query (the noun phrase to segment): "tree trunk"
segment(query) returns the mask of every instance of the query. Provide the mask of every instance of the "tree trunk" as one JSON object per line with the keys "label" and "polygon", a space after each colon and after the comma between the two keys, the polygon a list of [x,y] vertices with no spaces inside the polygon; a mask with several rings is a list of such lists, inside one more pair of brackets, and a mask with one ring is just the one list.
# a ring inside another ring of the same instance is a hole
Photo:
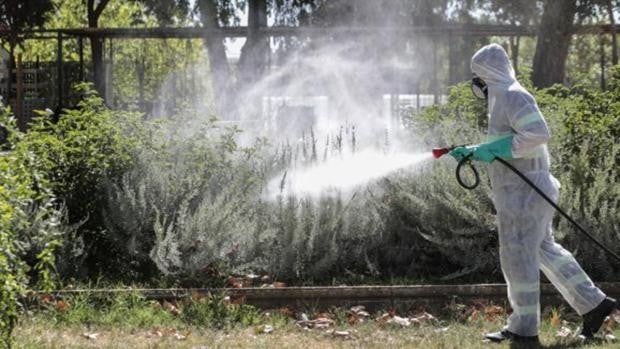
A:
{"label": "tree trunk", "polygon": [[[267,0],[249,0],[248,33],[246,42],[242,48],[239,63],[239,90],[243,90],[243,96],[256,85],[254,84],[262,78],[267,68],[269,56],[269,38],[260,32],[260,28],[267,26]],[[255,93],[246,96],[252,99],[248,101],[249,110],[245,110],[253,117],[262,110],[262,97]]]}
{"label": "tree trunk", "polygon": [[242,76],[242,81],[250,84],[258,80],[266,68],[268,57],[269,43],[268,38],[259,31],[261,27],[266,27],[267,23],[267,4],[266,0],[249,0],[248,35],[247,40],[242,49],[239,65]]}
{"label": "tree trunk", "polygon": [[[93,78],[96,89],[100,96],[105,97],[105,69],[103,61],[103,42],[102,38],[94,36],[90,36],[91,48],[91,52],[93,68]],[[110,0],[100,0],[96,7],[94,4],[94,0],[88,0],[87,9],[88,24],[89,28],[98,28],[98,19],[99,19],[103,10],[109,1]]]}
{"label": "tree trunk", "polygon": [[[518,62],[519,53],[520,41],[520,36],[517,35],[509,38],[511,55],[512,63],[515,74],[516,75],[518,75],[518,67],[519,69]],[[513,18],[511,21],[511,25],[515,26],[517,25],[517,21]]]}
{"label": "tree trunk", "polygon": [[95,88],[101,97],[105,97],[105,69],[103,59],[103,40],[98,37],[90,37],[91,47],[91,52],[93,68],[93,76]]}
{"label": "tree trunk", "polygon": [[12,75],[14,58],[14,54],[15,44],[9,43],[10,48],[9,49],[9,58],[6,63],[7,67],[7,92],[5,97],[6,99],[4,102],[6,107],[10,105],[11,94],[12,82]]}
{"label": "tree trunk", "polygon": [[516,75],[519,73],[519,69],[518,60],[519,56],[520,40],[520,36],[510,37],[511,54],[512,62],[514,70]]}
{"label": "tree trunk", "polygon": [[573,23],[577,8],[576,0],[546,0],[537,39],[536,49],[533,64],[532,81],[534,85],[539,88],[547,87],[557,83],[562,83],[564,79],[565,75],[566,60],[571,39]]}
{"label": "tree trunk", "polygon": [[610,22],[611,26],[612,50],[612,64],[617,66],[618,62],[618,55],[617,40],[615,26],[615,20],[613,10],[614,9],[613,5],[612,0],[607,0],[607,9]]}
{"label": "tree trunk", "polygon": [[[212,78],[212,87],[216,105],[218,116],[224,118],[230,114],[231,108],[232,83],[231,74],[226,55],[223,37],[209,33],[206,33],[204,37],[204,44],[207,50]],[[198,0],[197,4],[200,10],[201,18],[203,25],[206,29],[216,29],[220,28],[218,16],[217,0]]]}
{"label": "tree trunk", "polygon": [[605,39],[603,34],[599,34],[599,47],[600,63],[601,75],[600,79],[601,89],[605,90],[606,88],[606,82],[605,69],[606,65],[605,52]]}

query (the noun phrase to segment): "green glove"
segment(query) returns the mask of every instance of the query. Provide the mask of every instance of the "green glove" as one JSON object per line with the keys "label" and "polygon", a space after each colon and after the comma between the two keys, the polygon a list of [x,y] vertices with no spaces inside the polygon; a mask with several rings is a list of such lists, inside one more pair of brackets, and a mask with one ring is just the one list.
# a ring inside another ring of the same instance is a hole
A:
{"label": "green glove", "polygon": [[491,163],[497,157],[504,159],[512,159],[512,144],[513,134],[494,141],[466,147],[458,147],[451,151],[450,155],[460,162],[465,157],[472,153],[471,159],[487,163]]}
{"label": "green glove", "polygon": [[474,152],[473,151],[472,146],[459,146],[461,147],[457,147],[448,153],[454,158],[455,158],[457,162],[463,161],[461,160],[469,155]]}

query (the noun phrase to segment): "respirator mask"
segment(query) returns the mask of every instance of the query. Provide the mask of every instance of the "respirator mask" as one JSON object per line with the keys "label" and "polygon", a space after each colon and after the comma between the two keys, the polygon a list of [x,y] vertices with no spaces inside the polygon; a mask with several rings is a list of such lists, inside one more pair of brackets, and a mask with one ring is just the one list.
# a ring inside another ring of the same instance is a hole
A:
{"label": "respirator mask", "polygon": [[488,86],[482,79],[475,75],[474,75],[471,82],[471,88],[473,93],[477,98],[482,99],[487,99],[488,97]]}

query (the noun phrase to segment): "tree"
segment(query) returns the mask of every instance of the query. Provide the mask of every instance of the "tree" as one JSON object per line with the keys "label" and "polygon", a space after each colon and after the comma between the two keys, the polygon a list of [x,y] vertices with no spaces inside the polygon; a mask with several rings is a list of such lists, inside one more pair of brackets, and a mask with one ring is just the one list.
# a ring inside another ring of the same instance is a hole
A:
{"label": "tree", "polygon": [[267,0],[248,0],[248,34],[246,42],[242,49],[239,65],[241,78],[240,80],[247,84],[251,84],[257,81],[262,75],[266,67],[269,53],[269,38],[258,30],[262,27],[267,27]]}
{"label": "tree", "polygon": [[[233,86],[231,70],[227,60],[223,37],[217,34],[207,31],[204,37],[204,41],[207,51],[212,75],[213,89],[217,111],[220,116],[224,116],[230,110],[232,105],[230,102],[233,93],[232,86]],[[229,0],[222,4],[215,0],[198,0],[197,5],[200,12],[200,18],[205,29],[212,30],[220,29],[220,23],[225,23],[234,18],[231,12],[227,11],[227,5],[231,5]]]}
{"label": "tree", "polygon": [[537,38],[537,44],[533,64],[532,81],[534,85],[539,88],[547,87],[557,83],[563,83],[565,75],[566,60],[572,35],[574,20],[578,9],[577,0],[546,0]]}
{"label": "tree", "polygon": [[46,14],[53,9],[52,0],[12,0],[10,1],[0,1],[0,31],[0,39],[3,45],[8,44],[9,59],[7,63],[7,102],[10,98],[11,84],[12,67],[14,63],[14,50],[21,41],[20,32],[42,25],[44,23]]}
{"label": "tree", "polygon": [[614,7],[615,7],[612,0],[605,0],[605,7],[606,7],[612,30],[612,64],[617,66],[618,62],[618,56],[617,37],[615,27]]}
{"label": "tree", "polygon": [[[90,36],[93,73],[95,88],[101,96],[105,96],[105,68],[103,62],[103,41],[101,37],[95,36]],[[103,11],[109,2],[109,0],[87,0],[87,12],[88,28],[97,28],[99,20]]]}
{"label": "tree", "polygon": [[[478,5],[481,8],[489,12],[497,22],[505,24],[526,26],[527,25],[536,25],[540,20],[540,7],[541,1],[537,0],[476,0]],[[510,38],[510,52],[512,56],[513,65],[516,73],[519,67],[518,62],[520,46],[520,36],[514,36]]]}

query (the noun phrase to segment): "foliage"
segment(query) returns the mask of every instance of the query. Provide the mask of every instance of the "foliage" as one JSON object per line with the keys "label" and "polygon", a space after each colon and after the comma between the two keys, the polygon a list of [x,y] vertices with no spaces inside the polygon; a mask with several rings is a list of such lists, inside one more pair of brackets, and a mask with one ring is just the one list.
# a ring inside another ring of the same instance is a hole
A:
{"label": "foliage", "polygon": [[[287,170],[321,162],[324,154],[338,154],[342,147],[328,141],[324,150],[314,136],[306,137],[300,144],[275,146],[262,143],[243,148],[235,142],[234,130],[226,132],[216,128],[217,122],[209,121],[198,133],[199,125],[181,119],[160,125],[152,144],[142,151],[136,168],[124,175],[122,182],[109,187],[106,226],[119,242],[125,241],[133,261],[155,276],[152,261],[164,274],[191,277],[200,284],[215,270],[231,272],[264,272],[277,278],[297,282],[321,282],[345,275],[363,275],[383,278],[409,276],[438,280],[457,278],[478,281],[498,280],[495,225],[490,190],[486,180],[476,191],[465,191],[454,179],[452,163],[448,159],[359,188],[350,194],[336,193],[315,197],[278,195],[275,201],[261,194],[269,179]],[[554,134],[550,147],[556,173],[564,185],[561,204],[581,221],[592,222],[592,229],[599,238],[611,244],[617,241],[618,212],[617,147],[613,141],[618,137],[615,95],[613,91],[603,92],[584,87],[569,89],[557,87],[535,93]],[[473,97],[466,84],[453,87],[446,104],[433,106],[403,119],[410,132],[417,135],[426,147],[483,141],[486,121],[484,104]],[[595,248],[562,220],[557,219],[558,239],[580,252],[587,270],[604,270],[594,276],[617,275],[618,266],[614,262],[605,260]]]}
{"label": "foliage", "polygon": [[8,32],[1,34],[0,38],[8,43],[10,48],[9,50],[11,53],[20,40],[19,32],[32,29],[43,24],[45,19],[46,14],[53,10],[52,0],[13,0],[11,1],[4,1],[0,2],[0,27]]}
{"label": "foliage", "polygon": [[489,187],[484,180],[475,191],[468,191],[459,186],[454,177],[454,166],[448,163],[450,159],[427,166],[414,176],[403,176],[387,183],[386,199],[384,205],[386,227],[385,232],[391,238],[383,240],[382,253],[378,256],[383,256],[379,268],[383,274],[389,271],[391,275],[415,275],[433,279],[449,280],[458,278],[463,279],[481,272],[488,272],[486,280],[472,280],[490,282],[495,277],[488,271],[495,271],[497,266],[496,232]]}
{"label": "foliage", "polygon": [[24,146],[26,136],[17,129],[9,110],[4,108],[0,112],[0,126],[6,130],[9,137],[3,148],[8,151],[0,153],[0,247],[0,283],[2,287],[0,291],[0,340],[3,346],[10,346],[11,334],[16,322],[18,313],[18,298],[23,295],[33,276],[42,289],[51,289],[54,283],[55,251],[68,231],[60,225],[65,215],[63,209],[55,201],[48,181],[44,174],[38,170],[38,164],[43,160]]}
{"label": "foliage", "polygon": [[234,258],[235,244],[242,242],[241,236],[248,233],[253,210],[251,199],[257,195],[256,177],[253,173],[256,169],[251,148],[241,150],[233,139],[238,131],[234,128],[221,129],[211,120],[201,123],[195,118],[187,116],[172,122],[158,122],[151,125],[151,142],[142,149],[133,170],[125,174],[120,182],[109,186],[105,222],[114,239],[122,243],[129,253],[148,269],[149,254],[158,267],[166,274],[174,274],[181,271],[187,274],[198,273],[210,264],[222,261],[227,256]]}
{"label": "foliage", "polygon": [[64,256],[60,266],[63,272],[69,267],[74,273],[79,267],[81,272],[87,272],[89,267],[101,272],[104,267],[101,263],[100,257],[108,255],[113,247],[106,245],[106,238],[102,233],[101,212],[100,208],[105,200],[104,184],[122,174],[131,163],[134,150],[138,147],[137,138],[129,133],[138,115],[122,112],[114,112],[104,106],[103,100],[94,93],[87,84],[77,87],[82,95],[82,100],[75,109],[66,109],[60,114],[59,121],[55,123],[44,113],[31,123],[29,132],[23,135],[15,149],[29,155],[36,160],[29,163],[29,170],[38,175],[46,184],[58,203],[66,207],[68,214],[68,224],[80,226],[64,247],[67,253],[76,247],[87,246],[87,253],[80,256],[79,263],[68,255]]}
{"label": "foliage", "polygon": [[247,326],[257,324],[261,316],[258,310],[252,306],[245,304],[237,304],[231,303],[229,298],[222,295],[210,295],[205,298],[191,299],[183,306],[182,317],[183,321],[189,324],[203,327],[230,328],[239,325]]}
{"label": "foliage", "polygon": [[172,327],[198,326],[205,328],[229,329],[239,325],[246,326],[256,324],[262,317],[256,308],[245,304],[232,304],[228,298],[218,294],[214,295],[198,296],[176,302],[148,300],[138,292],[119,292],[113,296],[86,292],[56,300],[50,296],[43,296],[41,300],[31,301],[31,311],[35,311],[49,324],[56,326],[114,326],[129,329],[133,329],[157,326]]}
{"label": "foliage", "polygon": [[[204,72],[208,67],[205,62],[201,39],[170,39],[164,40],[142,39],[113,40],[112,74],[111,81],[113,93],[109,94],[107,104],[126,110],[144,110],[156,112],[165,105],[171,104],[178,107],[189,99],[179,93],[178,89],[182,87],[196,96],[207,96],[211,93],[208,88],[210,77]],[[112,1],[107,4],[98,22],[101,27],[154,27],[161,24],[140,1]],[[54,0],[57,11],[47,16],[45,24],[46,29],[75,28],[87,26],[86,9],[85,0]],[[29,40],[24,43],[23,57],[25,61],[37,61],[50,62],[56,60],[56,42],[52,40]],[[76,67],[79,60],[78,40],[66,37],[63,41],[63,58],[67,67]],[[88,80],[93,73],[89,63],[92,59],[89,40],[85,40],[83,50],[85,65],[85,79]],[[177,23],[181,26],[189,24],[190,19],[183,17],[184,21]],[[106,58],[109,58],[110,51],[106,51]]]}

